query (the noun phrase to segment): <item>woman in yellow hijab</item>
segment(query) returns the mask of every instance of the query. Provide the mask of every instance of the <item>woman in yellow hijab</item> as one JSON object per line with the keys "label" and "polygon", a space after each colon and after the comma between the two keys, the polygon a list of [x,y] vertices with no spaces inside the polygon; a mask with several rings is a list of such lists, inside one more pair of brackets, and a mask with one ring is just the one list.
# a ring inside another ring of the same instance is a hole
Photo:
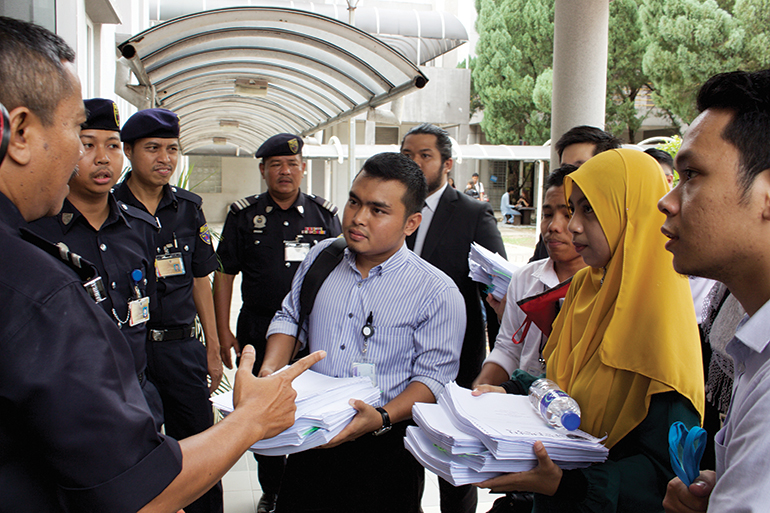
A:
{"label": "woman in yellow hijab", "polygon": [[[539,464],[533,471],[504,475],[478,484],[496,491],[536,491],[534,511],[647,512],[661,511],[667,483],[674,475],[669,464],[667,432],[671,424],[679,419],[689,427],[700,423],[705,401],[700,343],[688,280],[675,272],[660,229],[665,219],[655,204],[669,189],[660,167],[651,157],[637,150],[620,149],[598,154],[565,179],[565,190],[573,215],[569,225],[575,247],[589,266],[575,274],[543,354],[547,362],[546,374],[579,403],[582,415],[581,429],[597,437],[605,437],[610,453],[607,462],[580,470],[563,471],[550,460],[539,442],[534,445]],[[534,377],[518,370],[505,389],[525,394]]]}

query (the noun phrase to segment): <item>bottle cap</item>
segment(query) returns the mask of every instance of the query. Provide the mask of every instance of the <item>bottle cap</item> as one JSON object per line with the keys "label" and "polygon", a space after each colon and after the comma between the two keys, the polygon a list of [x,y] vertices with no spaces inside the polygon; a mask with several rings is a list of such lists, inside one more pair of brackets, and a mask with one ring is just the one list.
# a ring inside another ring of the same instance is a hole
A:
{"label": "bottle cap", "polygon": [[133,281],[138,283],[138,282],[142,280],[143,276],[143,272],[139,269],[136,269],[131,272],[131,277]]}
{"label": "bottle cap", "polygon": [[570,431],[576,430],[580,426],[581,420],[580,416],[573,412],[565,412],[561,417],[561,422],[564,428]]}

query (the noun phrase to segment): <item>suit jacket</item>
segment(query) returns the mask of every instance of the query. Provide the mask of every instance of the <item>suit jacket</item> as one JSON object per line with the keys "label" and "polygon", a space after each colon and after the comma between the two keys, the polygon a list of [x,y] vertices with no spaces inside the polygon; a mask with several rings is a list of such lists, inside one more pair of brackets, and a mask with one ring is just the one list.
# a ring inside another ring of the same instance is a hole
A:
{"label": "suit jacket", "polygon": [[[448,275],[457,285],[465,301],[467,317],[466,331],[463,344],[457,383],[468,388],[480,371],[486,352],[486,341],[481,299],[483,286],[469,279],[468,255],[473,241],[492,251],[506,257],[505,249],[492,208],[489,203],[476,200],[451,187],[446,187],[440,199],[424,241],[421,257]],[[494,342],[499,326],[496,315],[484,300],[484,305],[487,309],[489,340]],[[415,235],[407,238],[408,247],[413,250]]]}

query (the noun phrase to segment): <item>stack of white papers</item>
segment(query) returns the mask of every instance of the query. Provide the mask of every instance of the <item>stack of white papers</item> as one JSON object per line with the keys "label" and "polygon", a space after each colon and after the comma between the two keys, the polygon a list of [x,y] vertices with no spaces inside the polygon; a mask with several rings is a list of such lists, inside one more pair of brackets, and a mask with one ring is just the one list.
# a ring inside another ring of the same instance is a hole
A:
{"label": "stack of white papers", "polygon": [[487,292],[492,294],[495,299],[499,301],[505,296],[512,274],[519,267],[507,261],[507,260],[500,255],[492,252],[474,242],[471,246],[468,258],[469,267],[470,271],[469,276],[472,280],[487,285]]}
{"label": "stack of white papers", "polygon": [[581,468],[606,460],[608,452],[599,439],[579,430],[568,432],[556,429],[546,423],[532,407],[527,396],[491,393],[473,398],[470,390],[462,388],[453,382],[446,386],[436,405],[414,404],[413,417],[418,426],[411,435],[408,430],[405,445],[420,463],[455,486],[478,482],[504,473],[530,470],[538,464],[532,446],[538,440],[543,443],[551,459],[563,469]]}
{"label": "stack of white papers", "polygon": [[[307,370],[293,381],[293,388],[297,391],[295,419],[294,425],[274,437],[258,441],[249,450],[264,455],[287,455],[320,446],[328,442],[343,430],[357,412],[349,403],[349,399],[359,399],[369,404],[374,404],[380,399],[380,391],[372,386],[371,380],[367,377],[335,378]],[[232,391],[211,398],[214,406],[226,415],[233,411]]]}

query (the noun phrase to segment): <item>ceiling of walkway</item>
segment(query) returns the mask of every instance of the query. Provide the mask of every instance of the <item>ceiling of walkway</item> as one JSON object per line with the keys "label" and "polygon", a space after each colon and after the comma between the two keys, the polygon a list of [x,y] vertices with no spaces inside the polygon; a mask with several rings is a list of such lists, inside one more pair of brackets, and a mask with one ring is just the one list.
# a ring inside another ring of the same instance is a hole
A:
{"label": "ceiling of walkway", "polygon": [[[252,155],[266,138],[282,131],[309,135],[371,109],[385,104],[428,82],[414,62],[425,62],[463,43],[468,37],[460,22],[450,15],[432,12],[412,13],[414,24],[382,10],[356,10],[356,25],[368,27],[364,30],[322,13],[276,6],[236,7],[190,13],[183,12],[181,2],[163,2],[168,7],[174,5],[179,16],[136,35],[119,45],[119,49],[133,73],[133,96],[128,100],[149,99],[149,104],[170,109],[179,115],[181,126],[180,142],[186,154]],[[448,34],[446,21],[450,17],[457,23]],[[345,9],[337,16],[348,15]]]}

